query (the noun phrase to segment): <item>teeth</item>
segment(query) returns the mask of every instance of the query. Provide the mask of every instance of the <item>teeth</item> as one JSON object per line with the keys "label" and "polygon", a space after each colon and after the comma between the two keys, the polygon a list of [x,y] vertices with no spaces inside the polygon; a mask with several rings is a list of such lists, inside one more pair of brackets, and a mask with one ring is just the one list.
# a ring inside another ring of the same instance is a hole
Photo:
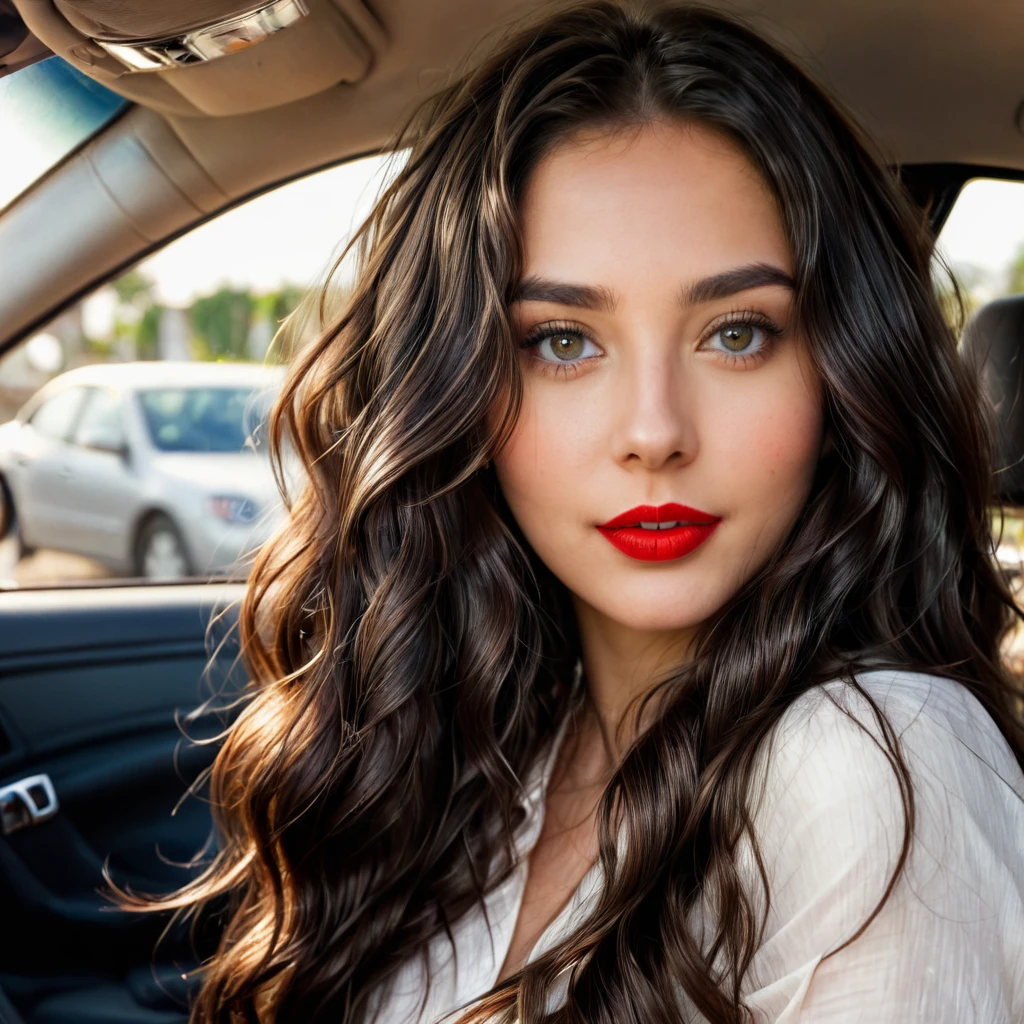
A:
{"label": "teeth", "polygon": [[642,522],[638,524],[640,528],[648,530],[664,530],[673,528],[682,524],[678,521],[671,522],[657,523]]}

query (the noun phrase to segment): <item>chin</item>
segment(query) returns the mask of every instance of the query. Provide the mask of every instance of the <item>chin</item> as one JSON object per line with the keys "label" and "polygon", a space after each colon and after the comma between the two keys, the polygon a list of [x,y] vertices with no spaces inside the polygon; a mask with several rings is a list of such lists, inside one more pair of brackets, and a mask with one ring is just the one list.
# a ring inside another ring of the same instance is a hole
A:
{"label": "chin", "polygon": [[687,632],[697,627],[714,613],[721,604],[708,605],[704,602],[697,603],[682,597],[674,601],[669,597],[661,599],[650,596],[622,606],[615,605],[603,607],[597,606],[602,615],[624,627],[639,632],[661,633],[666,632]]}

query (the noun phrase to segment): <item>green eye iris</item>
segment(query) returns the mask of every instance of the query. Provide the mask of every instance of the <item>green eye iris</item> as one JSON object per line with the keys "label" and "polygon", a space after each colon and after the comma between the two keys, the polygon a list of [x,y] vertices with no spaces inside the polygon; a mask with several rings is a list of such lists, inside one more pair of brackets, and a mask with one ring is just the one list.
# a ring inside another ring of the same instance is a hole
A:
{"label": "green eye iris", "polygon": [[549,349],[559,360],[570,360],[578,357],[582,352],[584,344],[583,339],[574,336],[567,333],[552,335],[549,339]]}
{"label": "green eye iris", "polygon": [[733,324],[724,328],[719,332],[724,345],[729,351],[738,352],[748,347],[752,342],[754,338],[753,328],[749,325],[743,324]]}

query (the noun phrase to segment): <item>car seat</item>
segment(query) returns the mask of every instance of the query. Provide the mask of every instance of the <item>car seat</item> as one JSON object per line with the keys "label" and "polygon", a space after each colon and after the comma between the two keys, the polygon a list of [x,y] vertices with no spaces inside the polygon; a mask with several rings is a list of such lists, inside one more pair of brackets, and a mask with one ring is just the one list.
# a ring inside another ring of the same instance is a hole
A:
{"label": "car seat", "polygon": [[1024,294],[997,299],[987,304],[975,313],[965,328],[961,351],[970,365],[981,372],[985,391],[995,409],[997,446],[996,457],[995,486],[998,496],[1007,506],[1024,507]]}

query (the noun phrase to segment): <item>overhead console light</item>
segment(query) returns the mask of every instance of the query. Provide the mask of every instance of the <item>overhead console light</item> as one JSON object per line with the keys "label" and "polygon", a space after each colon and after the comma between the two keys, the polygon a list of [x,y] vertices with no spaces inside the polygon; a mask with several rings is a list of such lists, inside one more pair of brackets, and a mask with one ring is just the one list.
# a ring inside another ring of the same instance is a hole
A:
{"label": "overhead console light", "polygon": [[129,41],[97,38],[93,40],[133,72],[155,71],[207,62],[248,48],[265,40],[277,32],[308,16],[309,12],[304,0],[276,0],[253,10],[181,35],[159,39]]}
{"label": "overhead console light", "polygon": [[235,116],[280,107],[344,85],[361,82],[388,41],[382,26],[363,0],[83,0],[16,0],[28,28],[44,43],[79,70],[131,100],[169,116]]}

